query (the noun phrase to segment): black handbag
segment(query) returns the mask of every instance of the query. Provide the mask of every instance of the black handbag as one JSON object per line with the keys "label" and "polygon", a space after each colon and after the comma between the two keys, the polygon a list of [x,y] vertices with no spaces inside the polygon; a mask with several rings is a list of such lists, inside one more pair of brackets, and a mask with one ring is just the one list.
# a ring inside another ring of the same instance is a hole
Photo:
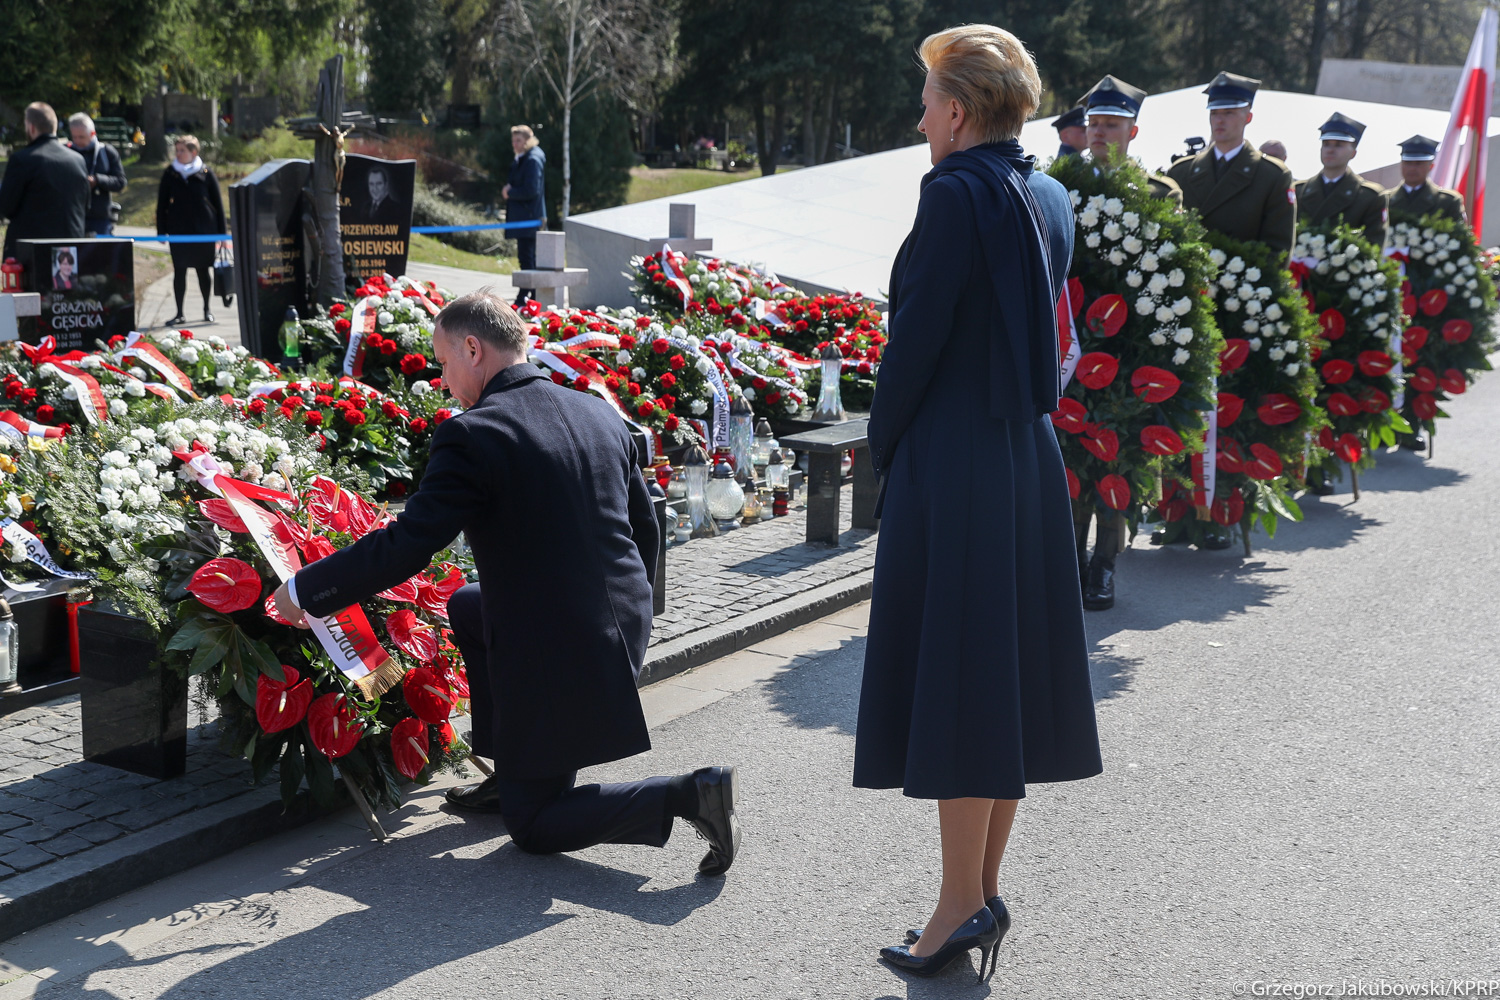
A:
{"label": "black handbag", "polygon": [[217,252],[214,268],[213,286],[215,294],[221,297],[225,307],[229,307],[233,300],[235,275],[234,270],[234,261],[225,249],[220,248]]}

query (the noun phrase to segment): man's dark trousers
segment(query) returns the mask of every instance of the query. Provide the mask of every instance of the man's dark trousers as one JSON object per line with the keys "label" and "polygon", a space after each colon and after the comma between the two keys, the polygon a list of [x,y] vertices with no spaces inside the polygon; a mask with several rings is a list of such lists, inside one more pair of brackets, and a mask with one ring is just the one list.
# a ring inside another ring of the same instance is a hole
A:
{"label": "man's dark trousers", "polygon": [[[524,852],[543,854],[576,851],[605,842],[663,847],[671,832],[673,818],[666,813],[667,777],[656,777],[634,782],[575,786],[576,772],[539,778],[509,778],[497,774],[501,813],[513,842]],[[491,680],[483,666],[487,661],[479,584],[468,584],[449,599],[448,611],[454,639],[467,665],[480,665],[468,669],[473,734],[470,743],[477,756],[494,758],[494,743],[490,729],[494,717]]]}

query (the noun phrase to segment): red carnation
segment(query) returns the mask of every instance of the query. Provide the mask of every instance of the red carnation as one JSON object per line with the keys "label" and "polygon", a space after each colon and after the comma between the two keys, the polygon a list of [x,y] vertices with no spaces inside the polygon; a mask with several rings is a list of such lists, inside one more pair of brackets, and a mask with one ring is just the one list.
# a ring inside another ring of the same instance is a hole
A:
{"label": "red carnation", "polygon": [[1324,363],[1321,370],[1322,378],[1325,384],[1334,385],[1345,383],[1353,376],[1355,369],[1353,364],[1346,360],[1337,359]]}
{"label": "red carnation", "polygon": [[652,343],[652,349],[657,354],[666,354],[670,349],[670,343],[664,338],[655,338]]}
{"label": "red carnation", "polygon": [[37,407],[36,414],[37,419],[45,423],[49,423],[54,419],[55,413],[55,408],[47,404],[43,404]]}
{"label": "red carnation", "polygon": [[1104,428],[1095,428],[1093,432],[1080,438],[1080,442],[1084,448],[1104,462],[1113,462],[1117,457],[1119,448],[1118,437],[1115,431]]}
{"label": "red carnation", "polygon": [[1424,392],[1417,395],[1413,402],[1413,411],[1418,418],[1425,421],[1434,419],[1438,412],[1437,401],[1432,394]]}
{"label": "red carnation", "polygon": [[1096,299],[1088,308],[1085,319],[1087,328],[1095,332],[1102,332],[1105,337],[1112,337],[1120,331],[1128,317],[1129,309],[1122,295],[1116,294],[1109,294]]}
{"label": "red carnation", "polygon": [[435,424],[441,424],[452,416],[451,409],[444,407],[435,411],[433,419]]}
{"label": "red carnation", "polygon": [[686,361],[683,355],[679,354],[674,354],[669,360],[669,367],[674,370],[679,370],[685,367]]}
{"label": "red carnation", "polygon": [[1181,379],[1171,372],[1155,366],[1141,366],[1132,374],[1131,383],[1134,390],[1145,402],[1154,404],[1162,402],[1172,397],[1178,390],[1181,384]]}
{"label": "red carnation", "polygon": [[1443,390],[1451,395],[1459,395],[1465,393],[1467,386],[1467,382],[1463,373],[1457,369],[1449,368],[1438,381]]}
{"label": "red carnation", "polygon": [[640,385],[632,380],[631,382],[627,383],[627,393],[632,396],[637,396],[641,395],[642,390]]}
{"label": "red carnation", "polygon": [[1242,397],[1232,393],[1220,392],[1217,397],[1218,426],[1222,428],[1232,425],[1239,417],[1243,409],[1244,401]]}
{"label": "red carnation", "polygon": [[653,412],[655,408],[654,404],[647,402],[642,402],[637,407],[637,414],[641,417],[647,417]]}
{"label": "red carnation", "polygon": [[1140,436],[1143,449],[1149,454],[1164,456],[1175,455],[1182,451],[1184,444],[1180,436],[1171,428],[1164,425],[1151,425],[1142,429]]}
{"label": "red carnation", "polygon": [[552,381],[559,385],[565,385],[568,380],[566,376],[559,372],[553,371],[550,375]]}
{"label": "red carnation", "polygon": [[248,403],[246,408],[248,413],[258,416],[264,414],[267,407],[264,399],[260,398],[254,398]]}
{"label": "red carnation", "polygon": [[1472,323],[1466,319],[1457,318],[1446,321],[1441,330],[1441,334],[1445,342],[1452,344],[1457,344],[1468,340],[1472,332]]}
{"label": "red carnation", "polygon": [[427,358],[422,354],[410,353],[401,358],[400,369],[404,375],[414,375],[424,370],[428,366]]}
{"label": "red carnation", "polygon": [[1293,422],[1301,415],[1302,409],[1298,402],[1290,396],[1280,393],[1270,393],[1262,397],[1261,405],[1257,409],[1257,414],[1262,422],[1270,426],[1279,426]]}
{"label": "red carnation", "polygon": [[1131,496],[1129,484],[1122,475],[1112,473],[1101,478],[1097,484],[1099,493],[1105,505],[1115,510],[1124,510],[1129,505]]}
{"label": "red carnation", "polygon": [[365,345],[369,350],[376,351],[380,351],[386,341],[378,332],[372,332],[365,338]]}
{"label": "red carnation", "polygon": [[572,383],[572,387],[579,391],[587,391],[590,386],[589,379],[585,376],[580,374],[573,379]]}
{"label": "red carnation", "polygon": [[1259,480],[1272,480],[1281,475],[1283,468],[1282,459],[1275,450],[1264,444],[1257,443],[1250,445],[1251,457],[1245,461],[1243,471],[1248,477]]}
{"label": "red carnation", "polygon": [[1090,352],[1079,359],[1077,374],[1079,381],[1088,388],[1096,390],[1106,387],[1113,381],[1118,371],[1118,362],[1116,358],[1103,352]]}
{"label": "red carnation", "polygon": [[1378,377],[1386,374],[1393,368],[1395,361],[1386,352],[1378,350],[1369,350],[1359,353],[1357,360],[1360,371],[1367,377]]}
{"label": "red carnation", "polygon": [[381,342],[379,346],[380,353],[387,356],[395,354],[399,346],[395,340],[387,339]]}
{"label": "red carnation", "polygon": [[342,419],[347,423],[354,426],[360,425],[366,422],[366,417],[364,413],[354,408],[347,408],[342,413]]}
{"label": "red carnation", "polygon": [[774,404],[780,401],[783,395],[778,391],[773,391],[766,394],[765,401],[769,404]]}
{"label": "red carnation", "polygon": [[342,303],[336,303],[329,308],[330,315],[336,317],[341,316],[347,309],[346,305]]}
{"label": "red carnation", "polygon": [[411,420],[409,425],[412,432],[420,434],[427,429],[428,423],[424,418],[419,417]]}
{"label": "red carnation", "polygon": [[634,348],[637,342],[635,337],[629,334],[621,333],[618,338],[621,348],[628,350]]}
{"label": "red carnation", "polygon": [[664,424],[664,429],[668,431],[676,430],[679,425],[679,418],[673,414],[668,414],[665,419]]}
{"label": "red carnation", "polygon": [[303,416],[303,420],[306,426],[313,427],[317,427],[321,425],[323,420],[323,414],[317,410],[309,410]]}
{"label": "red carnation", "polygon": [[352,328],[352,324],[349,320],[340,318],[335,320],[335,329],[338,334],[347,336]]}
{"label": "red carnation", "polygon": [[658,380],[661,386],[669,389],[675,386],[677,382],[676,376],[670,372],[661,375]]}
{"label": "red carnation", "polygon": [[1250,348],[1248,340],[1241,338],[1232,338],[1227,340],[1219,355],[1221,372],[1226,374],[1240,368],[1246,361],[1250,352]]}
{"label": "red carnation", "polygon": [[652,321],[651,317],[643,315],[635,318],[635,327],[638,329],[644,329],[650,325]]}

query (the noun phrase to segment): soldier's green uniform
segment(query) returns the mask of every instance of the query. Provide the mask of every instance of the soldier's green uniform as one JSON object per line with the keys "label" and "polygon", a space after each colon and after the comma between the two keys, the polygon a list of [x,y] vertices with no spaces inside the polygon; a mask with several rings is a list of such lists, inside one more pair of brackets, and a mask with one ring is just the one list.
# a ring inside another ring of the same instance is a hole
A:
{"label": "soldier's green uniform", "polygon": [[[1283,252],[1290,250],[1295,236],[1296,208],[1292,174],[1279,160],[1263,155],[1246,141],[1232,157],[1224,161],[1212,145],[1195,155],[1178,158],[1167,171],[1168,177],[1181,187],[1184,207],[1198,210],[1206,227],[1238,240],[1261,242]],[[1222,72],[1207,90],[1210,109],[1249,106],[1260,81]]]}
{"label": "soldier's green uniform", "polygon": [[[1385,191],[1389,201],[1389,212],[1392,222],[1401,221],[1414,223],[1432,213],[1459,222],[1467,223],[1466,212],[1462,196],[1458,192],[1435,185],[1428,179],[1413,190],[1404,184],[1399,184]],[[1403,161],[1429,162],[1435,159],[1439,142],[1420,135],[1416,135],[1400,143]]]}
{"label": "soldier's green uniform", "polygon": [[[1296,184],[1298,220],[1307,225],[1328,221],[1341,222],[1363,229],[1366,238],[1378,246],[1384,245],[1387,220],[1387,195],[1379,185],[1362,179],[1359,174],[1346,168],[1345,173],[1336,181],[1330,184],[1322,173]],[[1336,112],[1320,129],[1322,138],[1351,142],[1357,146],[1366,126]]]}

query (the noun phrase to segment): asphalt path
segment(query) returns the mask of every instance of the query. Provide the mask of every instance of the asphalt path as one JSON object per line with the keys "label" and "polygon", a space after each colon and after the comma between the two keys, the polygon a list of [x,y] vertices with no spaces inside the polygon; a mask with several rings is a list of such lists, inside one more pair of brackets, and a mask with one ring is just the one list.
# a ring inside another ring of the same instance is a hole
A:
{"label": "asphalt path", "polygon": [[1355,504],[1348,492],[1305,502],[1306,520],[1256,544],[1255,554],[1150,548],[1142,537],[1121,560],[1119,606],[1088,618],[1105,774],[1083,782],[1036,786],[1021,807],[1001,883],[1015,922],[990,985],[976,986],[972,959],[934,980],[907,979],[879,964],[875,953],[931,909],[939,870],[933,804],[849,787],[863,632],[813,631],[789,666],[654,729],[652,753],[587,773],[603,781],[733,762],[743,776],[744,851],[724,880],[694,878],[702,845],[681,825],[665,850],[607,846],[564,857],[531,857],[514,849],[497,819],[449,817],[44,991],[46,997],[532,997],[1217,997],[1270,995],[1273,984],[1398,986],[1500,979],[1500,687],[1494,661],[1499,639],[1500,377],[1492,374],[1451,407],[1432,460],[1402,451],[1381,456]]}

